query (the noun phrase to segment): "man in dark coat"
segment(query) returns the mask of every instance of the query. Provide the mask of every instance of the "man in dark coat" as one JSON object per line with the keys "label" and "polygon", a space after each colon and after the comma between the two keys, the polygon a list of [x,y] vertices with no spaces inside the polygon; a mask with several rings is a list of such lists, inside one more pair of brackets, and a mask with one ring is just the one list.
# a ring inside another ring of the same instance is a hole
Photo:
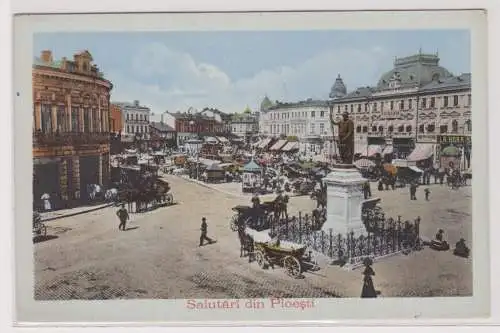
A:
{"label": "man in dark coat", "polygon": [[200,241],[199,246],[203,246],[203,244],[205,240],[210,244],[211,244],[215,242],[210,238],[207,236],[207,232],[208,226],[206,222],[206,218],[204,217],[203,216],[200,231],[201,229]]}
{"label": "man in dark coat", "polygon": [[126,229],[126,222],[129,218],[129,215],[125,207],[125,204],[121,204],[121,207],[116,213],[120,221],[119,227],[119,230],[125,231]]}
{"label": "man in dark coat", "polygon": [[417,200],[416,195],[417,186],[415,182],[412,182],[410,185],[410,200]]}

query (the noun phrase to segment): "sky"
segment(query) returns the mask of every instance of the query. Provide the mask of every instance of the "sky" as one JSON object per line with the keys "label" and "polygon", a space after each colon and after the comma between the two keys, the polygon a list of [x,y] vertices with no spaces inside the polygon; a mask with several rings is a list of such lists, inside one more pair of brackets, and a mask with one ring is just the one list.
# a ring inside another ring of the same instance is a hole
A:
{"label": "sky", "polygon": [[41,51],[47,49],[52,50],[54,59],[71,58],[76,51],[87,50],[92,54],[94,62],[114,85],[111,95],[111,101],[128,101],[139,100],[141,104],[150,107],[153,113],[185,111],[190,107],[198,108],[213,107],[229,113],[242,112],[247,106],[256,111],[265,95],[274,100],[293,102],[309,98],[326,99],[338,73],[349,91],[361,86],[375,85],[383,73],[393,68],[394,57],[403,57],[418,53],[419,49],[424,53],[438,53],[441,65],[456,75],[470,72],[470,35],[468,30],[400,30],[394,31],[330,30],[316,31],[224,31],[175,32],[49,33],[34,35],[33,57],[39,56]]}

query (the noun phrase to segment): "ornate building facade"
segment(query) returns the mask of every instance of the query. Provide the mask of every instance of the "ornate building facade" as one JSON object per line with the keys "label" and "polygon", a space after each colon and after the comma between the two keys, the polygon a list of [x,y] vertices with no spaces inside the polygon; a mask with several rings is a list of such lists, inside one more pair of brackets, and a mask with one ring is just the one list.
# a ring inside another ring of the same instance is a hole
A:
{"label": "ornate building facade", "polygon": [[[330,102],[331,112],[340,117],[342,113],[348,112],[355,123],[355,153],[370,157],[378,154],[392,158],[400,158],[416,161],[431,159],[434,164],[439,162],[439,154],[444,142],[450,141],[442,137],[456,137],[456,142],[470,142],[471,130],[471,75],[468,73],[455,76],[439,65],[439,58],[437,54],[424,54],[420,52],[418,54],[394,60],[394,68],[382,75],[376,86],[360,87],[344,96],[333,98]],[[464,157],[470,162],[470,145],[465,144],[461,147]]]}
{"label": "ornate building facade", "polygon": [[111,82],[105,79],[93,61],[91,54],[87,51],[76,53],[72,60],[66,59],[54,60],[51,51],[44,50],[40,57],[35,58],[32,71],[33,89],[33,161],[34,165],[33,178],[33,189],[35,205],[43,193],[49,194],[54,206],[66,206],[67,204],[87,197],[87,185],[94,184],[108,185],[110,177],[109,164],[110,92],[113,86]]}
{"label": "ornate building facade", "polygon": [[259,132],[259,118],[258,114],[254,113],[247,107],[243,113],[236,113],[231,115],[231,132],[232,134],[244,139],[248,143],[252,142]]}

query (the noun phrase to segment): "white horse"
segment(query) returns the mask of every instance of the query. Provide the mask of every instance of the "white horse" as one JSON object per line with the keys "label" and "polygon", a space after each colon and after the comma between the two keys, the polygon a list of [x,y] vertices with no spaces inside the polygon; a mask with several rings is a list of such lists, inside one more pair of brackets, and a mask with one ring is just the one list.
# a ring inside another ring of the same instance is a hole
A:
{"label": "white horse", "polygon": [[112,201],[116,201],[118,197],[118,190],[115,188],[110,188],[112,189],[108,189],[105,193],[105,200],[109,202]]}
{"label": "white horse", "polygon": [[102,188],[100,185],[96,184],[88,184],[87,187],[87,192],[91,201],[94,201],[96,197],[102,193]]}

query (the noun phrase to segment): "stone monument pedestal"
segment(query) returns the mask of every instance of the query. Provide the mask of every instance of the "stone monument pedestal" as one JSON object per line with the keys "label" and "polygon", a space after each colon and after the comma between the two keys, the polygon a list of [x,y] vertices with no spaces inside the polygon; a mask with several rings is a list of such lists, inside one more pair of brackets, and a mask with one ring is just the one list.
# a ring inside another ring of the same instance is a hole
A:
{"label": "stone monument pedestal", "polygon": [[361,173],[352,165],[339,164],[341,165],[334,165],[333,171],[322,180],[327,187],[327,219],[322,228],[323,231],[328,232],[331,228],[334,235],[339,234],[346,235],[354,231],[354,236],[367,235],[366,229],[362,221],[362,206],[364,201],[364,197],[362,187],[367,180],[361,176]]}

